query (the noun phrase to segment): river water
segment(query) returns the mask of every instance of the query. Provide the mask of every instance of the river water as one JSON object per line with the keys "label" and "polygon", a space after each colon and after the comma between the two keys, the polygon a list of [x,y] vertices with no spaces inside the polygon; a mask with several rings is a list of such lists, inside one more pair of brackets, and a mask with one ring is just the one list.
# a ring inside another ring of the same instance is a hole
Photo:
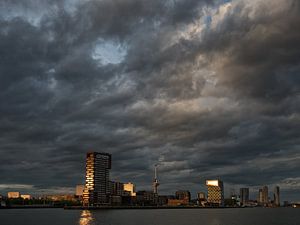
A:
{"label": "river water", "polygon": [[0,225],[300,225],[300,208],[247,208],[243,209],[163,209],[141,210],[98,210],[94,211],[82,210],[44,209],[6,209],[0,210]]}

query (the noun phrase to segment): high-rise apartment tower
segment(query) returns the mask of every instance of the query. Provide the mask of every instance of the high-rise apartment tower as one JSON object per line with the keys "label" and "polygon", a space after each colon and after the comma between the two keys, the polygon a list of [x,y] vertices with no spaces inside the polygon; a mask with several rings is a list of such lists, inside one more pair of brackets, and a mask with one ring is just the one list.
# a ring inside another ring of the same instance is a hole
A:
{"label": "high-rise apartment tower", "polygon": [[109,185],[109,171],[111,168],[111,155],[107,153],[89,152],[86,158],[86,181],[84,190],[83,195],[83,205],[90,205],[94,206],[99,205],[106,204],[108,203]]}
{"label": "high-rise apartment tower", "polygon": [[274,202],[277,207],[281,206],[280,205],[280,190],[279,186],[276,186],[274,189]]}

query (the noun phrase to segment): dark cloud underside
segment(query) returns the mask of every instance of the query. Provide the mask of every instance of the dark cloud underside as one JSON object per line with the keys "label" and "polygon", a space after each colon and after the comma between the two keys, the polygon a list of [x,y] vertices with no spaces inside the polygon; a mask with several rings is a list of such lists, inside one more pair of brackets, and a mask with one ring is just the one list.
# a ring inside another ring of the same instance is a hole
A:
{"label": "dark cloud underside", "polygon": [[153,165],[158,162],[162,193],[170,193],[177,189],[188,188],[195,192],[201,190],[206,178],[221,178],[230,189],[242,186],[280,185],[286,198],[299,200],[300,178],[299,130],[300,126],[300,62],[300,4],[297,0],[239,1],[202,1],[196,0],[154,1],[120,0],[58,1],[32,1],[1,1],[0,9],[0,171],[2,192],[8,190],[7,186],[23,187],[29,191],[44,190],[60,187],[64,190],[83,182],[85,153],[90,150],[113,153],[113,164],[112,179],[135,182],[138,189],[151,187]]}

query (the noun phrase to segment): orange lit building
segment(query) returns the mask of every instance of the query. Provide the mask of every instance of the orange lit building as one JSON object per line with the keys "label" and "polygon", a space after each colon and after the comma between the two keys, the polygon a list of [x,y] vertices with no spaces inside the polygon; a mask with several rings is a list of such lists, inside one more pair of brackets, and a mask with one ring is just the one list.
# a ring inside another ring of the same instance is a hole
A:
{"label": "orange lit building", "polygon": [[224,193],[223,182],[219,180],[207,180],[206,183],[208,191],[207,201],[210,205],[215,206],[223,206],[224,204]]}
{"label": "orange lit building", "polygon": [[188,199],[168,199],[168,201],[167,205],[170,206],[178,206],[187,205],[190,203],[186,200]]}
{"label": "orange lit building", "polygon": [[75,195],[81,197],[82,197],[84,189],[85,186],[83,185],[78,185],[76,186]]}
{"label": "orange lit building", "polygon": [[126,191],[130,192],[130,196],[136,196],[135,189],[134,183],[133,185],[130,181],[129,183],[124,183],[124,187],[123,185],[124,191]]}
{"label": "orange lit building", "polygon": [[20,198],[20,193],[18,192],[8,192],[7,196],[9,197],[7,198]]}
{"label": "orange lit building", "polygon": [[110,191],[109,188],[109,171],[111,168],[111,155],[107,153],[88,152],[86,160],[86,180],[85,187],[83,193],[83,204],[86,205],[96,206],[97,205],[108,204],[109,200],[109,196],[108,195]]}
{"label": "orange lit building", "polygon": [[54,195],[48,195],[47,194],[46,199],[53,201],[76,201],[75,197],[73,196],[75,195],[67,194],[58,194]]}

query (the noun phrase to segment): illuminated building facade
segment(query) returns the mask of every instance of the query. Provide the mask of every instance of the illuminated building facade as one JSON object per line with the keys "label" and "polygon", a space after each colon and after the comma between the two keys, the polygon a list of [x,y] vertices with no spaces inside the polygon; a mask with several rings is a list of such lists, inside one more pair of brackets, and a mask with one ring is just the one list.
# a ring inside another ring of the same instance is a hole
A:
{"label": "illuminated building facade", "polygon": [[217,206],[223,206],[224,204],[224,193],[223,182],[219,180],[207,180],[206,183],[208,191],[207,201],[210,205]]}
{"label": "illuminated building facade", "polygon": [[276,186],[274,189],[274,202],[275,206],[279,207],[280,205],[280,190],[279,186]]}
{"label": "illuminated building facade", "polygon": [[78,185],[77,184],[76,189],[75,195],[80,197],[84,194],[83,193],[85,186],[83,185]]}
{"label": "illuminated building facade", "polygon": [[20,193],[18,192],[8,192],[7,196],[9,197],[7,198],[20,198]]}
{"label": "illuminated building facade", "polygon": [[241,205],[245,206],[248,202],[249,200],[249,188],[240,188],[240,201]]}
{"label": "illuminated building facade", "polygon": [[26,200],[30,200],[31,199],[31,195],[27,194],[21,194],[23,195],[19,196],[25,200],[26,198]]}
{"label": "illuminated building facade", "polygon": [[75,199],[74,195],[70,194],[59,194],[55,195],[49,195],[45,196],[46,199],[52,201],[76,201],[76,197]]}
{"label": "illuminated building facade", "polygon": [[111,155],[107,153],[88,152],[86,160],[86,182],[85,187],[83,193],[83,204],[86,205],[93,205],[91,206],[106,204],[108,203],[108,195],[110,191],[109,188],[109,171],[111,168]]}
{"label": "illuminated building facade", "polygon": [[129,182],[128,183],[124,183],[124,187],[123,185],[124,191],[130,192],[130,196],[136,196],[135,189],[135,187],[133,183]]}

